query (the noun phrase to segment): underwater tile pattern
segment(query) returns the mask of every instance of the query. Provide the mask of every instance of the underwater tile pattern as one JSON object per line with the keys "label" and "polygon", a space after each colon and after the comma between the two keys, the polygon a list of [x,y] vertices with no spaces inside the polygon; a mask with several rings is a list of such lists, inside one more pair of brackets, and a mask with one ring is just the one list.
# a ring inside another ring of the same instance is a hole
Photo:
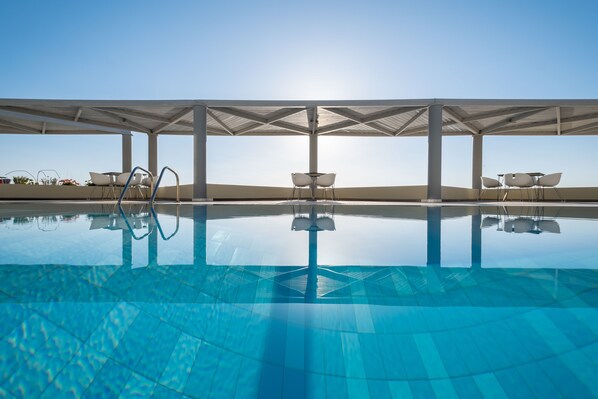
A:
{"label": "underwater tile pattern", "polygon": [[[598,397],[598,277],[595,266],[575,268],[506,268],[415,266],[303,265],[210,265],[195,253],[193,264],[153,263],[141,268],[126,263],[126,249],[122,261],[107,265],[37,264],[1,264],[0,274],[0,398],[96,398],[100,397],[219,398],[588,398]],[[154,250],[146,237],[149,254]],[[61,236],[52,232],[50,241]]]}

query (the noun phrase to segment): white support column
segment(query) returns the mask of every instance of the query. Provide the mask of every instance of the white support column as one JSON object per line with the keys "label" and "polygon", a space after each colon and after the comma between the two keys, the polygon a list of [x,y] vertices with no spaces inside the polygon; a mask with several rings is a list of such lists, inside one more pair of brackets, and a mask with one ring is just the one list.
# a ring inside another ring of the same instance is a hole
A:
{"label": "white support column", "polygon": [[481,189],[482,164],[483,160],[483,136],[478,134],[473,136],[472,155],[472,189]]}
{"label": "white support column", "polygon": [[152,174],[153,176],[157,176],[158,172],[158,134],[148,134],[148,169]]}
{"label": "white support column", "polygon": [[129,134],[122,134],[122,172],[130,172],[132,169],[132,136],[129,132]]}
{"label": "white support column", "polygon": [[440,202],[442,199],[442,188],[441,184],[442,166],[442,122],[443,105],[439,104],[435,104],[428,107],[428,178],[427,195],[427,202]]}
{"label": "white support column", "polygon": [[309,137],[309,172],[314,173],[318,172],[318,136],[315,134],[311,134]]}
{"label": "white support column", "polygon": [[193,117],[194,163],[193,184],[193,200],[207,200],[207,175],[206,171],[207,167],[207,111],[205,106],[201,105],[196,105],[193,109]]}

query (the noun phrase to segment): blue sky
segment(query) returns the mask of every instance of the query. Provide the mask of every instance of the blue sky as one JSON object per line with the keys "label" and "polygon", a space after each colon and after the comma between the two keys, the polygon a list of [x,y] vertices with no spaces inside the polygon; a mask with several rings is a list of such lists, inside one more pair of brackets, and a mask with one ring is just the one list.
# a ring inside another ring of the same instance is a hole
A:
{"label": "blue sky", "polygon": [[[342,99],[439,98],[598,98],[598,25],[593,22],[598,12],[597,1],[416,1],[300,1],[218,1],[171,1],[38,1],[0,2],[0,98],[137,99],[205,98],[210,99]],[[338,172],[338,185],[426,184],[426,143],[424,138],[327,138],[320,141],[320,170]],[[306,138],[214,138],[209,138],[208,182],[221,183],[289,185],[289,173],[308,169],[308,146]],[[519,138],[486,138],[483,173],[490,176],[503,171],[563,171],[563,185],[598,185],[594,152],[598,141],[595,137]],[[120,170],[120,139],[116,137],[78,137],[0,136],[0,174],[15,169],[57,168],[62,176],[86,180],[88,170]],[[445,138],[443,153],[443,185],[470,185],[471,138]],[[192,159],[189,137],[159,138],[159,165],[171,165],[181,172],[184,181],[190,183]],[[147,164],[145,135],[134,135],[134,164]]]}

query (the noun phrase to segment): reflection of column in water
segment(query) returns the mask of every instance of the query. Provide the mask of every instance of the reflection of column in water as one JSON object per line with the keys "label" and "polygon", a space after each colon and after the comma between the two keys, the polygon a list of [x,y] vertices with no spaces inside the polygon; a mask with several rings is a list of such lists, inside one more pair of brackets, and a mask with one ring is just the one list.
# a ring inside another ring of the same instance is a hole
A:
{"label": "reflection of column in water", "polygon": [[481,222],[481,212],[479,207],[472,216],[471,227],[471,264],[472,268],[481,268],[482,243]]}
{"label": "reflection of column in water", "polygon": [[435,206],[428,206],[427,211],[427,257],[426,280],[426,285],[429,292],[443,292],[443,285],[440,279],[441,251],[441,207]]}
{"label": "reflection of column in water", "polygon": [[122,229],[122,265],[128,267],[132,267],[132,235],[128,229]]}
{"label": "reflection of column in water", "polygon": [[207,237],[207,206],[203,206],[193,205],[193,217],[194,221],[193,226],[193,250],[194,266],[206,266]]}
{"label": "reflection of column in water", "polygon": [[317,298],[317,281],[318,275],[317,252],[317,232],[316,228],[317,214],[316,207],[312,206],[310,210],[310,219],[312,228],[310,228],[309,233],[308,264],[307,279],[305,297],[305,301],[312,304]]}
{"label": "reflection of column in water", "polygon": [[433,206],[428,206],[427,211],[427,266],[440,266],[441,260],[441,207]]}
{"label": "reflection of column in water", "polygon": [[157,226],[155,220],[153,228],[150,224],[151,231],[148,237],[148,266],[158,266],[158,231]]}

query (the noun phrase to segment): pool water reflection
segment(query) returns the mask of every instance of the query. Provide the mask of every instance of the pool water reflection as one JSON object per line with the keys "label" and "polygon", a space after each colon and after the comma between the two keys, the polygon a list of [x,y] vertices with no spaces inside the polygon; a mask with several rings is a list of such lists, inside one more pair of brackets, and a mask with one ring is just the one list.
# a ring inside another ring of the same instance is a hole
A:
{"label": "pool water reflection", "polygon": [[155,212],[146,207],[32,206],[0,211],[0,315],[2,319],[0,330],[0,397],[112,396],[269,397],[590,397],[597,395],[598,321],[597,314],[598,208],[366,206],[295,206],[269,205],[158,206]]}

